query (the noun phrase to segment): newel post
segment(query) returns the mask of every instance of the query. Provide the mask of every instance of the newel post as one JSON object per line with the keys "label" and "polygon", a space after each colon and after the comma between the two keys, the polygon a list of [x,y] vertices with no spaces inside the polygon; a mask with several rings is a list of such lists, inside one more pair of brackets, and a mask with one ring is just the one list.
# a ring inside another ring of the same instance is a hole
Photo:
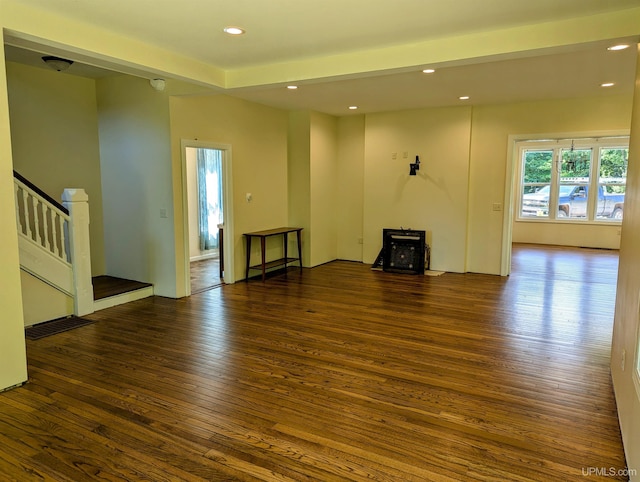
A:
{"label": "newel post", "polygon": [[65,189],[62,196],[63,204],[68,210],[70,219],[69,226],[69,243],[70,255],[73,269],[74,287],[74,314],[78,316],[94,313],[94,303],[91,270],[89,227],[89,211],[88,196],[83,189]]}

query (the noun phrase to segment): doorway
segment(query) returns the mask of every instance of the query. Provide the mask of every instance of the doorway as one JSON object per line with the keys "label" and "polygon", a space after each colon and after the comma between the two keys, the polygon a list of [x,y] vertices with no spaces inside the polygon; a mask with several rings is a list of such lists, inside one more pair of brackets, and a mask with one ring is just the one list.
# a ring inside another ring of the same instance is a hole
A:
{"label": "doorway", "polygon": [[185,233],[185,291],[187,295],[198,293],[220,286],[224,283],[233,283],[233,251],[231,214],[231,148],[227,145],[194,141],[183,141],[183,189]]}
{"label": "doorway", "polygon": [[[540,244],[562,244],[603,249],[619,249],[620,226],[623,209],[628,159],[628,132],[624,131],[595,132],[509,136],[504,205],[501,275],[508,275],[511,271],[511,248],[513,242]],[[586,195],[590,186],[592,195]],[[605,197],[609,205],[608,209],[604,201]]]}

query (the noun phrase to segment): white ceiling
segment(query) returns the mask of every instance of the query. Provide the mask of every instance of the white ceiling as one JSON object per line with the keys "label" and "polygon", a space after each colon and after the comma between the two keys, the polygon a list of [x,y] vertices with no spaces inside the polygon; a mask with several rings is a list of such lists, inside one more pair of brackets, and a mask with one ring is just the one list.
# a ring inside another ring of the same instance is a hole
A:
{"label": "white ceiling", "polygon": [[[21,0],[21,4],[56,13],[202,61],[227,71],[329,56],[401,45],[413,45],[422,41],[591,15],[640,6],[640,0],[260,0],[45,0]],[[497,103],[621,93],[632,94],[635,75],[635,47],[619,52],[608,52],[605,41],[537,52],[486,62],[479,59],[440,65],[435,73],[426,75],[417,70],[391,68],[342,79],[304,79],[295,91],[287,90],[283,84],[231,90],[229,94],[286,109],[310,109],[335,115],[349,115],[348,105],[358,105],[357,113],[460,104],[459,95],[469,95],[471,104]],[[45,51],[35,53],[8,45],[6,52],[7,60],[43,66],[40,57]],[[77,62],[67,73],[95,77],[106,74]],[[228,24],[246,28],[245,35],[233,39],[221,31]],[[604,82],[616,82],[614,87],[605,90],[599,86]]]}

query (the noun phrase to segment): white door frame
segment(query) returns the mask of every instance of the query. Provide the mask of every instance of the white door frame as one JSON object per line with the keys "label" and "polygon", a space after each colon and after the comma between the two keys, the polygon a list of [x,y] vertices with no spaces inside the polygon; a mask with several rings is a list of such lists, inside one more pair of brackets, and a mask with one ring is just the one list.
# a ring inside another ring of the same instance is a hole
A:
{"label": "white door frame", "polygon": [[500,273],[501,276],[508,276],[511,272],[512,235],[513,231],[514,207],[514,185],[515,181],[517,156],[514,152],[516,143],[520,138],[520,136],[508,135],[507,156],[503,205],[504,206],[503,213],[502,243]]}
{"label": "white door frame", "polygon": [[181,139],[182,173],[182,188],[184,244],[185,288],[185,292],[188,297],[191,293],[190,271],[189,232],[188,187],[187,183],[186,152],[187,148],[194,148],[215,149],[223,151],[222,157],[223,213],[224,224],[223,239],[224,251],[223,255],[224,271],[224,284],[231,284],[235,282],[234,258],[233,194],[232,185],[232,154],[231,145],[214,142],[185,139]]}

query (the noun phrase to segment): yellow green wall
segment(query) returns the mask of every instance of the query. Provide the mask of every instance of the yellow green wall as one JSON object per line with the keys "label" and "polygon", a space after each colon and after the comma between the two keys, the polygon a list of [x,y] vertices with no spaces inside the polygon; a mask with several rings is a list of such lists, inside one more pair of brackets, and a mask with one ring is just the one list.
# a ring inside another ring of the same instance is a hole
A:
{"label": "yellow green wall", "polygon": [[339,259],[355,261],[362,261],[363,251],[363,220],[364,198],[364,155],[365,115],[360,115],[338,118],[338,144],[337,201],[338,208],[335,218],[337,230],[337,255]]}
{"label": "yellow green wall", "polygon": [[[629,129],[631,109],[630,96],[621,95],[582,99],[552,100],[532,102],[474,107],[472,122],[472,140],[470,148],[469,233],[467,271],[499,274],[503,216],[507,218],[506,222],[512,223],[511,213],[493,211],[493,203],[505,203],[505,177],[509,167],[514,162],[510,149],[514,137],[528,138],[562,134],[624,131]],[[532,228],[531,223],[517,222],[513,224],[513,241],[534,242],[596,247],[605,240],[611,241],[608,247],[617,247],[617,226],[536,225]]]}
{"label": "yellow green wall", "polygon": [[[244,279],[245,253],[243,233],[288,225],[287,192],[287,146],[288,112],[241,100],[224,95],[205,96],[174,97],[170,99],[174,202],[176,251],[174,255],[176,262],[178,292],[184,284],[185,273],[182,258],[184,252],[183,205],[181,186],[182,159],[181,140],[195,140],[230,145],[232,152],[234,231],[233,249],[236,279]],[[252,202],[246,202],[246,193],[252,193]],[[259,258],[257,246],[254,250],[254,260]]]}
{"label": "yellow green wall", "polygon": [[7,66],[13,159],[13,168],[59,202],[64,188],[83,188],[89,197],[90,221],[91,261],[92,275],[97,276],[105,273],[102,207],[102,190],[100,178],[100,162],[97,119],[96,89],[94,80],[10,62]]}
{"label": "yellow green wall", "polygon": [[338,118],[329,115],[307,111],[294,111],[289,114],[288,139],[288,191],[289,225],[303,227],[303,266],[312,267],[337,259],[338,255],[338,243],[336,218],[341,208],[337,199],[338,194],[337,179],[339,162],[338,157],[339,144],[338,133]]}
{"label": "yellow green wall", "polygon": [[311,137],[310,133],[311,115],[310,111],[294,111],[289,113],[287,142],[288,152],[288,225],[296,227],[302,227],[302,260],[305,267],[311,266],[311,239],[310,235],[311,223],[311,198],[310,194],[311,172]]}
{"label": "yellow green wall", "polygon": [[[455,107],[450,108],[422,109],[366,115],[365,123],[364,198],[363,235],[364,239],[363,262],[372,264],[382,247],[382,228],[408,228],[427,231],[427,242],[431,248],[431,269],[459,272],[465,271],[468,206],[469,147],[471,128],[471,107]],[[409,163],[415,162],[416,155],[420,157],[421,164],[416,176],[409,176]]]}
{"label": "yellow green wall", "polygon": [[310,121],[310,184],[309,189],[311,212],[311,218],[310,237],[311,241],[310,266],[316,266],[337,259],[337,231],[336,216],[340,208],[337,202],[337,187],[338,159],[337,118],[312,111]]}
{"label": "yellow green wall", "polygon": [[[22,383],[27,380],[26,351],[22,305],[17,233],[17,229],[1,229],[0,234],[0,304],[2,311],[0,318],[0,390]],[[13,166],[11,144],[8,97],[4,56],[0,54],[0,219],[10,220],[9,226],[15,226],[15,207],[12,170]]]}
{"label": "yellow green wall", "polygon": [[[504,228],[513,225],[513,241],[580,246],[618,248],[620,226],[512,222],[513,216],[508,210],[511,200],[505,197],[505,187],[515,172],[511,148],[515,139],[539,138],[546,135],[599,134],[628,132],[631,112],[630,97],[625,94],[597,98],[555,100],[499,105],[421,109],[342,118],[338,120],[339,136],[337,190],[340,208],[336,218],[339,258],[373,262],[381,247],[383,227],[425,229],[431,249],[432,268],[436,270],[500,274]],[[416,176],[409,176],[409,163],[414,161],[417,154],[421,158],[421,167]],[[365,246],[358,244],[362,238]]]}
{"label": "yellow green wall", "polygon": [[[342,165],[345,142],[338,138],[339,173],[359,182],[358,165],[362,163],[363,259],[369,263],[379,250],[380,229],[389,223],[431,230],[435,264],[453,270],[495,272],[499,263],[498,233],[503,227],[500,214],[488,209],[494,203],[503,201],[509,134],[623,128],[628,126],[626,101],[611,101],[611,105],[601,104],[603,119],[586,120],[578,109],[583,101],[568,101],[545,112],[523,112],[522,106],[492,106],[471,111],[466,108],[369,115],[364,121],[364,155],[352,158],[353,165]],[[184,253],[181,212],[179,140],[183,138],[210,140],[234,145],[234,190],[236,209],[236,276],[243,274],[241,232],[288,223],[289,219],[287,192],[287,113],[222,97],[171,99],[171,128],[158,124],[150,135],[161,147],[165,140],[157,134],[164,132],[171,141],[171,155],[139,152],[124,172],[151,174],[157,161],[162,166],[139,196],[127,198],[142,203],[144,210],[135,205],[133,222],[145,222],[140,244],[151,261],[168,255],[173,266],[151,264],[161,279],[174,277],[178,286],[186,276],[175,253]],[[262,82],[298,78],[303,71],[327,75],[382,68],[380,62],[392,59],[400,66],[483,56],[636,35],[639,9],[602,16],[584,17],[455,38],[443,49],[443,42],[432,40],[408,48],[394,47],[356,63],[355,53],[336,56],[334,65],[314,59],[272,68],[227,73],[150,45],[56,15],[23,6],[17,1],[0,0],[0,26],[21,39],[46,42],[86,58],[109,62],[120,58],[118,65],[135,69],[162,72],[208,84],[240,86],[254,80]],[[640,407],[629,364],[636,357],[638,318],[640,216],[637,211],[640,183],[638,163],[640,115],[635,115],[633,123],[628,196],[621,245],[621,263],[613,344],[612,370],[629,467],[640,467]],[[11,229],[0,232],[0,303],[4,310],[0,323],[0,388],[8,387],[27,379],[16,231]],[[0,210],[3,220],[14,218],[11,146],[4,57],[0,55]],[[138,102],[137,97],[127,97],[129,88],[146,100],[151,94],[138,85],[105,87],[106,103],[120,112],[138,136],[143,134],[127,116],[125,101]],[[355,228],[337,233],[340,250],[353,257],[352,237],[358,233]],[[164,106],[150,99],[153,109],[143,108],[147,122],[157,113],[162,124],[170,119]],[[420,177],[408,179],[408,162],[417,153],[424,162]],[[338,122],[338,133],[361,131],[358,126]],[[167,204],[170,228],[160,221],[158,210]],[[254,193],[254,204],[245,204],[244,192]],[[338,191],[343,200],[351,197],[343,184]],[[435,134],[449,127],[453,133],[444,132],[446,143]],[[119,151],[126,154],[126,144],[107,157],[116,158]],[[626,351],[627,365],[621,370],[622,349]],[[635,99],[635,113],[640,112],[639,99]],[[389,158],[394,151],[402,160]],[[612,127],[604,118],[616,119]],[[156,245],[159,236],[163,236],[163,245]],[[113,179],[109,186],[123,186]],[[132,138],[120,132],[124,141]],[[406,149],[409,159],[401,157]]]}
{"label": "yellow green wall", "polygon": [[[637,371],[640,330],[640,87],[640,68],[636,76],[636,89],[633,107],[626,196],[625,203],[625,212],[622,226],[623,234],[621,240],[618,281],[611,356],[611,369],[619,417],[628,467],[636,470],[640,469],[640,377]],[[640,480],[639,472],[632,480]],[[638,56],[640,65],[640,51]]]}
{"label": "yellow green wall", "polygon": [[30,326],[39,323],[65,317],[74,314],[74,302],[73,298],[61,292],[28,273],[21,270],[22,301],[24,317],[24,326]]}

